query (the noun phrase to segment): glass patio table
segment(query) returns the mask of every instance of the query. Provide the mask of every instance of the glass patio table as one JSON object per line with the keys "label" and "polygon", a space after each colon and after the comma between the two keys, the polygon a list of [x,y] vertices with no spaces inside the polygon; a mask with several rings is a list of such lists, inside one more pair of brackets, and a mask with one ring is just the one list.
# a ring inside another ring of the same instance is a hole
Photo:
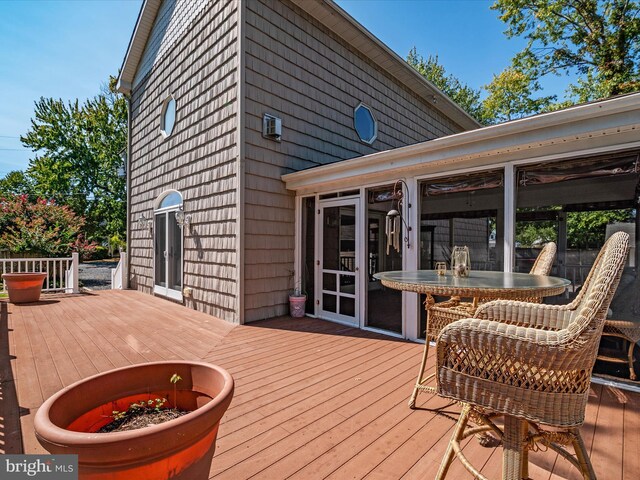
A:
{"label": "glass patio table", "polygon": [[[525,301],[534,297],[539,298],[561,294],[570,285],[570,281],[562,278],[522,273],[516,273],[485,271],[471,271],[468,277],[456,277],[449,270],[445,275],[440,275],[434,270],[419,270],[415,271],[391,271],[378,273],[373,276],[385,286],[393,289],[418,293],[426,295],[425,305],[426,313],[426,331],[429,331],[429,310],[435,303],[433,296],[462,297],[473,298],[472,307],[469,316],[473,316],[477,307],[479,298],[485,301],[497,299],[518,300]],[[424,376],[429,350],[430,340],[427,335],[423,356],[415,387],[408,405],[414,408],[417,395],[421,391],[436,393],[435,387],[426,384],[436,373]]]}

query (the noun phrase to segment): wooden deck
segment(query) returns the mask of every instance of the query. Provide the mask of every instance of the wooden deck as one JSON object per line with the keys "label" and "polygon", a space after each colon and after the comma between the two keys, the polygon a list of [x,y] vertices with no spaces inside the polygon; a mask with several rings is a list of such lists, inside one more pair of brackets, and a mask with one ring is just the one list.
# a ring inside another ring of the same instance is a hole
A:
{"label": "wooden deck", "polygon": [[[35,305],[16,306],[0,300],[0,453],[43,453],[33,434],[33,415],[43,400],[62,387],[87,376],[119,366],[163,359],[203,359],[227,368],[236,379],[236,394],[220,428],[211,477],[218,479],[350,479],[421,479],[434,477],[451,433],[455,416],[436,415],[426,410],[410,410],[406,404],[417,372],[422,346],[314,319],[279,318],[237,327],[178,305],[133,291],[110,291],[88,295],[47,297]],[[583,434],[599,479],[640,479],[640,395],[593,384]],[[530,475],[535,479],[577,478],[566,460],[551,452],[533,453]],[[474,439],[464,447],[470,460],[491,478],[500,478],[501,450],[480,447]],[[444,405],[443,400],[424,394],[418,398],[418,407]],[[457,461],[447,477],[453,480],[471,478]]]}

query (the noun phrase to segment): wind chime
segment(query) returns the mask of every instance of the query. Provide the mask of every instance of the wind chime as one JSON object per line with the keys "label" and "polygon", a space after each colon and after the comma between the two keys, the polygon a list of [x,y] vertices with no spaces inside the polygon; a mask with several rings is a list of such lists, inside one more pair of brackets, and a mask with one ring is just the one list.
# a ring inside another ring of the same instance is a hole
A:
{"label": "wind chime", "polygon": [[[386,243],[386,254],[389,255],[391,247],[400,253],[402,230],[402,224],[404,224],[407,233],[404,239],[408,248],[410,247],[409,240],[409,233],[412,229],[406,222],[401,214],[402,210],[404,194],[402,188],[403,184],[408,193],[408,185],[400,179],[395,182],[392,192],[392,209],[387,213],[385,225]],[[407,208],[411,208],[410,202]],[[396,208],[393,209],[395,201]]]}

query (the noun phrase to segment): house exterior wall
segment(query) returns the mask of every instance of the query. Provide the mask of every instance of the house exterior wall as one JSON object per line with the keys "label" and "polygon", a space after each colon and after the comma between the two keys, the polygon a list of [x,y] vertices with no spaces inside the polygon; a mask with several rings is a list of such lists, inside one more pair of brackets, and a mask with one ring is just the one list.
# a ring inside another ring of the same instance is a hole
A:
{"label": "house exterior wall", "polygon": [[[350,46],[314,19],[288,1],[254,0],[245,4],[245,16],[244,151],[245,185],[243,190],[245,229],[244,262],[244,321],[251,321],[283,314],[287,312],[287,292],[293,288],[294,250],[294,194],[286,190],[279,176],[283,174],[456,133],[462,129]],[[353,127],[353,109],[362,102],[370,107],[378,124],[378,136],[371,146],[361,142]],[[266,112],[282,118],[282,142],[276,142],[262,137],[262,117]]]}
{"label": "house exterior wall", "polygon": [[[192,215],[192,229],[184,234],[184,264],[183,286],[193,288],[193,298],[185,300],[186,305],[230,321],[238,321],[237,296],[238,171],[238,23],[238,2],[234,0],[166,0],[161,6],[135,78],[131,99],[130,203],[130,287],[150,293],[153,289],[153,236],[145,229],[138,228],[136,221],[143,213],[147,219],[152,217],[156,199],[166,190],[175,189],[182,193],[185,213]],[[176,118],[174,130],[169,137],[163,138],[160,132],[160,120],[164,101],[171,93],[176,101]]]}

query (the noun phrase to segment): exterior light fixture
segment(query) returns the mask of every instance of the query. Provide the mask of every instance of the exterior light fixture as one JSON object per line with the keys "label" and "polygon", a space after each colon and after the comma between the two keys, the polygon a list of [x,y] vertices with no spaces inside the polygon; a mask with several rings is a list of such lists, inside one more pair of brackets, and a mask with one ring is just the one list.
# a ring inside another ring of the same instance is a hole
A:
{"label": "exterior light fixture", "polygon": [[150,233],[152,233],[153,229],[153,220],[149,218],[146,218],[145,214],[143,213],[141,214],[140,214],[137,220],[138,229],[145,229]]}
{"label": "exterior light fixture", "polygon": [[180,208],[176,213],[175,215],[176,221],[181,228],[182,228],[186,227],[187,231],[190,231],[192,216],[189,214],[185,214],[183,209],[181,206]]}
{"label": "exterior light fixture", "polygon": [[[410,248],[409,233],[412,229],[407,223],[402,215],[403,200],[405,196],[403,189],[403,185],[408,195],[409,191],[408,186],[404,180],[400,179],[395,182],[392,192],[392,207],[386,215],[385,231],[387,239],[387,255],[392,246],[398,253],[400,250],[400,239],[402,228],[402,224],[404,224],[406,234],[403,239],[409,249]],[[407,203],[407,208],[411,208],[411,204]]]}

